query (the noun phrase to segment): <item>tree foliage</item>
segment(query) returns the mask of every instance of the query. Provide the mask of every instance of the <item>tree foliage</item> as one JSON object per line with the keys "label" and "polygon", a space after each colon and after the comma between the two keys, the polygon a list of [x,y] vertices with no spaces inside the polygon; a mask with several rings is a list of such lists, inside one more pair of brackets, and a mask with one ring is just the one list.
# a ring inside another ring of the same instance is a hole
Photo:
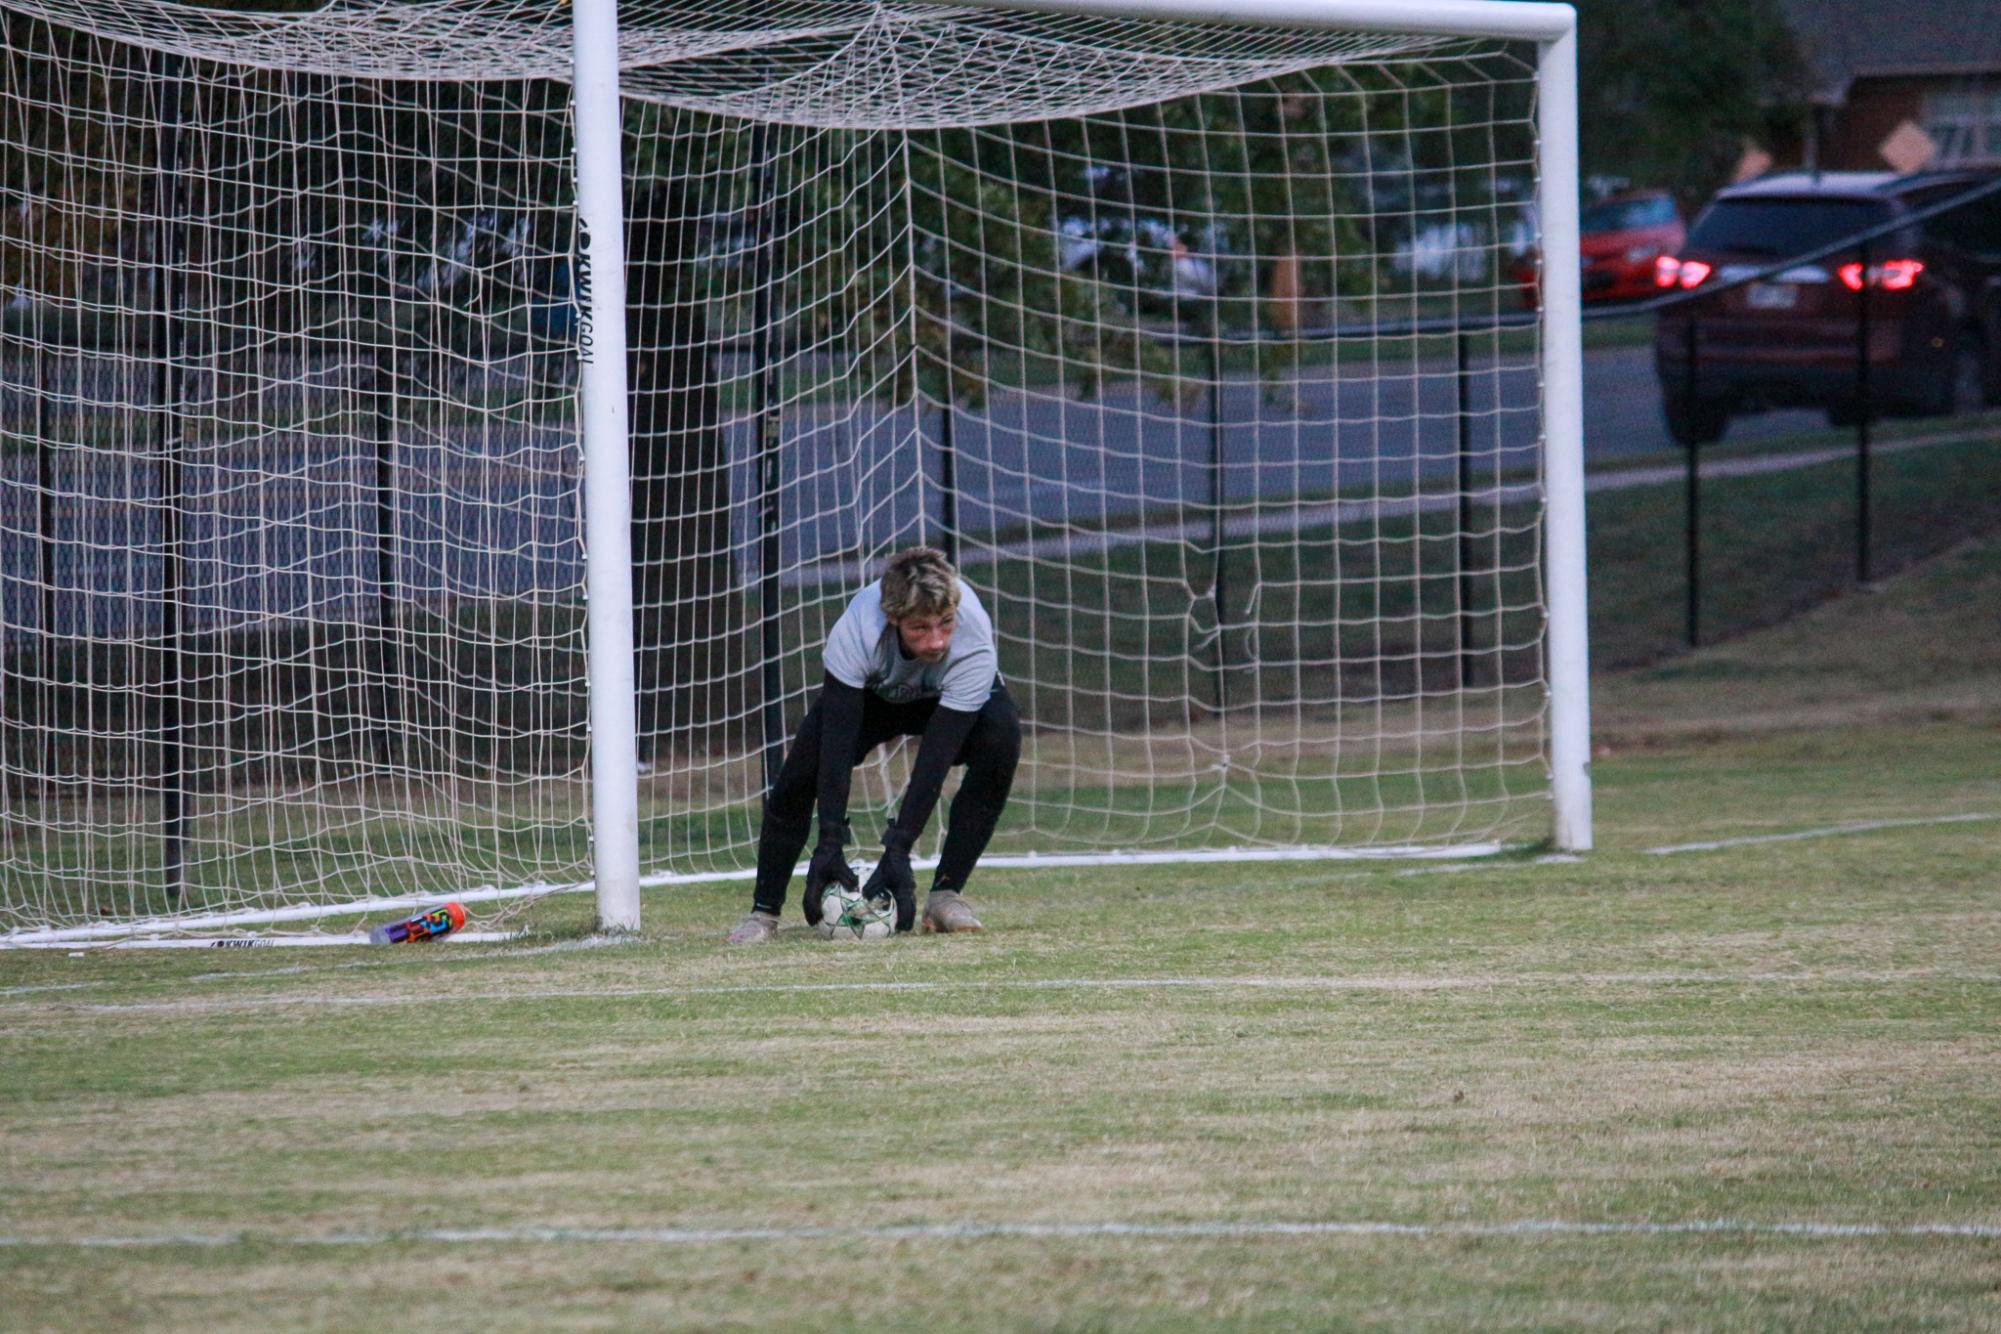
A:
{"label": "tree foliage", "polygon": [[1764,145],[1785,145],[1797,134],[1805,86],[1802,62],[1779,0],[1579,0],[1580,88],[1580,152],[1584,174],[1672,189],[1688,206],[1699,203],[1728,179],[1748,140]]}

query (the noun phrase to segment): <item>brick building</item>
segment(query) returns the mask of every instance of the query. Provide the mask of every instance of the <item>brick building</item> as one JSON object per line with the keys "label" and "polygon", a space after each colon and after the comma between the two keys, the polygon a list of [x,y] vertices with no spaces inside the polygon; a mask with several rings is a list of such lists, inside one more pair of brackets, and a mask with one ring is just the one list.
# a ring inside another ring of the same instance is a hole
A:
{"label": "brick building", "polygon": [[[1926,167],[2001,166],[2001,0],[1783,0],[1808,72],[1810,119],[1803,138],[1804,165],[1831,170],[1918,166],[1905,153],[1930,154]],[[1924,133],[1916,139],[1908,126]]]}

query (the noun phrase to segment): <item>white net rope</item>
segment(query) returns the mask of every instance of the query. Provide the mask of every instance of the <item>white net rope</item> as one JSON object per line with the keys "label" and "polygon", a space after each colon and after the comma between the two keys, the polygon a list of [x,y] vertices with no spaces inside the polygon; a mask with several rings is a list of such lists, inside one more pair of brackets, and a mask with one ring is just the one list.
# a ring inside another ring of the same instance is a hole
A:
{"label": "white net rope", "polygon": [[[1532,63],[1495,44],[997,13],[932,5],[723,3],[625,8],[628,290],[643,862],[649,873],[743,872],[752,863],[764,773],[818,687],[823,633],[884,555],[919,539],[948,547],[995,617],[1004,673],[1029,725],[1022,773],[995,852],[1443,844],[1538,836],[1546,829],[1536,335],[1490,323],[1521,308],[1534,159]],[[590,870],[566,7],[349,4],[288,16],[141,4],[8,4],[0,90],[0,397],[5,839],[0,929],[237,913],[585,880]],[[888,751],[855,787],[861,836],[890,813],[906,753]]]}
{"label": "white net rope", "polygon": [[[876,0],[720,0],[716,3],[641,2],[620,6],[620,60],[626,93],[717,113],[836,128],[902,128],[977,124],[1086,113],[1236,85],[1256,78],[1345,61],[1392,58],[1464,44],[1436,38],[973,10],[940,4],[891,4]],[[569,79],[571,58],[568,4],[430,0],[420,3],[331,3],[304,13],[260,13],[173,4],[19,0],[10,10],[155,50],[239,66],[372,79],[428,80]]]}

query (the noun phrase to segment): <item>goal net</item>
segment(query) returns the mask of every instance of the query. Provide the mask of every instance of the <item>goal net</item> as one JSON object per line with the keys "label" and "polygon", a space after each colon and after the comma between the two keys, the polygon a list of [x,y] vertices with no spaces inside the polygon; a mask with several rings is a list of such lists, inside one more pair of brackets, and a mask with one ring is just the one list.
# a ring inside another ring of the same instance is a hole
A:
{"label": "goal net", "polygon": [[[0,0],[0,767],[0,928],[19,941],[117,924],[190,929],[584,885],[595,874],[593,796],[609,781],[633,788],[641,873],[655,881],[748,874],[766,780],[820,681],[823,634],[888,553],[919,541],[945,548],[991,613],[1026,730],[1022,773],[990,856],[1307,855],[1530,842],[1551,831],[1551,702],[1545,579],[1545,339],[1537,311],[1538,47],[1533,41],[860,0],[642,0],[619,11],[626,427],[638,773],[593,771],[587,477],[592,238],[580,222],[569,6],[481,2],[204,9],[147,0]],[[862,840],[892,812],[907,753],[875,756],[854,789]]]}

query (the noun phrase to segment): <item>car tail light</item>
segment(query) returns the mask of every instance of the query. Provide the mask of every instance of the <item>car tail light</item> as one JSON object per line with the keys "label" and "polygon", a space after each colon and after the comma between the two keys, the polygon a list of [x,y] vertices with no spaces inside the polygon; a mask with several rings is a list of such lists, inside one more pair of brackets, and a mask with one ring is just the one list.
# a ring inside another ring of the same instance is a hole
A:
{"label": "car tail light", "polygon": [[[1924,267],[1921,261],[1913,259],[1896,259],[1868,267],[1867,276],[1868,285],[1891,291],[1907,290],[1913,286]],[[1864,266],[1857,261],[1842,265],[1836,272],[1843,285],[1853,292],[1860,292],[1864,285]]]}
{"label": "car tail light", "polygon": [[1664,289],[1679,287],[1685,289],[1693,288],[1701,284],[1713,270],[1711,265],[1698,260],[1685,260],[1662,254],[1656,259],[1655,274],[1657,286]]}
{"label": "car tail light", "polygon": [[1913,259],[1891,260],[1882,266],[1881,285],[1887,290],[1904,290],[1912,287],[1924,267],[1923,262]]}

